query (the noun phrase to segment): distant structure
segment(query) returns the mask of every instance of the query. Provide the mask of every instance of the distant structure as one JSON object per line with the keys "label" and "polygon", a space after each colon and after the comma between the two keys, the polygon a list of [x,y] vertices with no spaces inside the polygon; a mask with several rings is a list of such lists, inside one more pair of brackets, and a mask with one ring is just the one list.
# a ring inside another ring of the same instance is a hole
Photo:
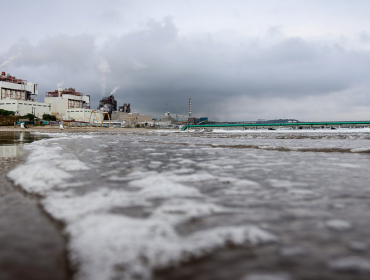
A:
{"label": "distant structure", "polygon": [[125,122],[128,124],[133,122],[134,120],[135,124],[146,124],[153,125],[154,123],[153,118],[150,116],[145,116],[138,113],[130,113],[119,111],[113,111],[111,116],[112,120],[116,121]]}
{"label": "distant structure", "polygon": [[110,93],[108,97],[106,97],[102,98],[99,102],[98,108],[97,109],[101,111],[109,113],[110,117],[113,111],[117,111],[117,102],[114,97],[113,93]]}
{"label": "distant structure", "polygon": [[189,118],[193,117],[192,116],[192,110],[191,99],[189,99]]}
{"label": "distant structure", "polygon": [[42,117],[43,114],[50,114],[50,104],[36,102],[36,98],[38,94],[37,84],[22,79],[18,79],[4,72],[1,72],[0,79],[0,109],[11,111],[14,111],[16,115],[23,115],[32,114],[38,117]]}
{"label": "distant structure", "polygon": [[66,89],[58,88],[57,90],[50,92],[46,92],[45,103],[49,103],[51,106],[51,114],[56,116],[58,119],[62,119],[69,118],[67,112],[67,111],[73,109],[78,109],[82,111],[87,110],[86,114],[89,114],[90,110],[90,96],[76,91],[75,88],[64,88]]}
{"label": "distant structure", "polygon": [[272,120],[258,119],[259,120],[255,123],[298,123],[299,121],[295,119],[276,119]]}
{"label": "distant structure", "polygon": [[131,113],[130,103],[126,104],[125,102],[123,106],[119,106],[119,110],[117,111],[127,113]]}
{"label": "distant structure", "polygon": [[1,99],[7,99],[27,101],[35,101],[35,99],[38,94],[37,84],[25,81],[27,80],[18,79],[4,72],[2,72],[0,77]]}
{"label": "distant structure", "polygon": [[165,118],[168,117],[170,117],[176,121],[174,122],[187,122],[188,120],[188,116],[184,115],[176,114],[168,112],[165,113]]}

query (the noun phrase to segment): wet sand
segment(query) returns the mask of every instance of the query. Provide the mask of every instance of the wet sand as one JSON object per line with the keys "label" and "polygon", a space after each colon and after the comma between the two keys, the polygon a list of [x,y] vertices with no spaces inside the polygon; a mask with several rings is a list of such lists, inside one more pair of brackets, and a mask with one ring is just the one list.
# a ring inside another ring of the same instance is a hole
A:
{"label": "wet sand", "polygon": [[[63,226],[57,223],[48,216],[39,205],[39,198],[28,194],[18,187],[13,184],[7,177],[7,173],[24,160],[24,157],[0,159],[0,249],[0,279],[3,280],[65,280],[72,279],[73,271],[68,265],[66,249],[66,237],[62,235]],[[19,132],[33,133],[31,132],[62,133],[101,132],[129,132],[148,131],[151,129],[141,128],[118,128],[96,127],[67,127],[61,131],[59,127],[51,126],[30,126],[26,129],[23,129],[18,126],[0,126],[0,135],[4,136],[4,134],[12,137]]]}
{"label": "wet sand", "polygon": [[[22,162],[23,157],[17,157],[13,158],[1,158],[0,163],[0,246],[0,279],[5,280],[48,280],[52,279],[59,280],[64,280],[71,279],[71,273],[67,266],[65,247],[65,240],[61,233],[61,228],[49,218],[38,204],[38,199],[25,193],[17,187],[6,177],[8,172],[13,169],[16,165]],[[0,134],[7,134],[3,129],[1,129]],[[10,138],[15,134],[9,133]],[[6,131],[13,131],[7,127]]]}

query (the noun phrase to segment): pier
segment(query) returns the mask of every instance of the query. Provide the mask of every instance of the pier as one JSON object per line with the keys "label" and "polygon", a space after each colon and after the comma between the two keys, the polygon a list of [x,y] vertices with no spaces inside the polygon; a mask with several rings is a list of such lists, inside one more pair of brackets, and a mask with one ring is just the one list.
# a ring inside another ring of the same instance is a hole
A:
{"label": "pier", "polygon": [[359,126],[362,128],[366,126],[370,128],[370,121],[345,121],[341,122],[302,122],[280,123],[257,123],[235,124],[219,124],[185,125],[180,131],[184,131],[190,128],[213,128],[236,127],[241,127],[244,129],[248,128],[249,129],[285,127],[289,128],[290,127],[294,129],[301,129],[305,128],[314,129],[327,128],[331,127],[340,128],[355,128]]}

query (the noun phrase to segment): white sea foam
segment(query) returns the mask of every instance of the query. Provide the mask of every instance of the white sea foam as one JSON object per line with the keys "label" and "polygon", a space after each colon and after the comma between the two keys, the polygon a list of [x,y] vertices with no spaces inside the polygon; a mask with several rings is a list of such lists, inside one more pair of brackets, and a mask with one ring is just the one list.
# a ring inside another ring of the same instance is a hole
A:
{"label": "white sea foam", "polygon": [[327,227],[334,230],[341,231],[349,230],[352,226],[348,221],[338,219],[334,219],[326,222]]}
{"label": "white sea foam", "polygon": [[295,185],[294,182],[287,180],[280,180],[274,179],[270,179],[268,180],[271,186],[275,188],[290,188],[294,186]]}
{"label": "white sea foam", "polygon": [[293,190],[289,190],[288,193],[292,195],[299,196],[312,196],[316,194],[311,190],[303,189],[291,189]]}
{"label": "white sea foam", "polygon": [[[8,173],[8,177],[27,191],[33,193],[44,194],[52,189],[56,187],[67,187],[63,183],[65,180],[71,178],[71,174],[66,172],[71,170],[78,171],[89,169],[86,164],[78,160],[76,156],[70,153],[62,154],[62,150],[61,146],[47,145],[55,139],[46,139],[23,146],[25,147],[23,148],[31,153],[24,164],[20,165]],[[71,139],[62,135],[61,139]],[[77,138],[80,136],[73,136]]]}
{"label": "white sea foam", "polygon": [[[287,153],[265,150],[232,149],[212,150],[189,146],[185,149],[178,149],[178,142],[190,143],[195,136],[200,144],[231,145],[249,145],[252,140],[255,146],[282,147],[298,147],[293,139],[268,138],[275,132],[265,131],[263,138],[253,132],[226,139],[227,130],[219,139],[206,133],[197,135],[172,134],[170,138],[150,133],[151,141],[169,142],[166,154],[155,144],[145,143],[145,136],[136,134],[87,136],[63,135],[63,142],[56,139],[38,141],[26,146],[30,154],[25,163],[8,174],[14,181],[28,191],[43,194],[42,205],[50,215],[66,224],[65,232],[69,238],[68,250],[70,259],[77,267],[76,280],[93,279],[150,279],[153,269],[162,268],[208,255],[229,244],[240,245],[246,243],[257,245],[277,241],[277,237],[244,221],[256,221],[265,229],[275,229],[280,223],[268,223],[272,219],[277,219],[282,213],[294,216],[298,220],[297,229],[307,221],[319,217],[329,219],[334,216],[326,200],[324,209],[318,196],[327,192],[322,186],[334,186],[326,183],[335,181],[340,189],[342,180],[340,172],[329,179],[317,170],[323,167],[327,175],[337,167],[350,168],[366,166],[365,157],[359,164],[358,155],[350,154],[344,159],[335,153],[332,157],[312,156],[311,152],[297,157],[298,152]],[[333,260],[329,265],[334,270],[348,270],[367,271],[367,259],[350,258]],[[336,147],[335,141],[342,141],[339,136],[332,144],[325,140],[300,139],[299,147],[317,148]],[[260,274],[252,271],[244,279],[291,279],[285,273]],[[338,231],[351,229],[351,221],[335,220],[326,222],[327,227]],[[348,134],[343,146],[347,151],[363,147],[367,140],[366,136],[358,141],[348,141],[352,135]],[[293,247],[282,248],[280,257],[293,257],[304,254],[298,244]],[[362,250],[363,244],[350,244],[352,250]],[[364,168],[357,168],[354,175],[363,176]],[[258,182],[266,183],[274,188],[261,187]],[[283,210],[279,210],[278,203],[287,203]],[[283,239],[289,240],[293,233],[289,232]],[[325,234],[338,234],[326,230]],[[296,177],[306,182],[296,182]],[[98,137],[95,143],[90,138]],[[304,172],[311,176],[301,176]],[[353,183],[357,187],[357,178]]]}
{"label": "white sea foam", "polygon": [[255,274],[250,274],[242,278],[241,280],[290,280],[294,279],[288,274],[284,273],[253,273]]}
{"label": "white sea foam", "polygon": [[42,193],[51,189],[62,183],[64,179],[70,178],[72,176],[56,166],[55,161],[60,158],[61,147],[51,147],[43,146],[48,141],[46,140],[33,144],[27,145],[23,148],[30,152],[30,155],[25,163],[19,166],[8,173],[8,177],[14,181],[18,185],[22,186],[26,191],[36,193]]}
{"label": "white sea foam", "polygon": [[142,179],[134,180],[129,183],[129,186],[136,187],[142,189],[138,192],[142,195],[149,198],[162,198],[185,197],[197,197],[201,196],[198,190],[186,186],[175,182],[171,180],[160,174],[155,174],[157,175],[147,176]]}
{"label": "white sea foam", "polygon": [[155,219],[165,221],[175,225],[184,221],[187,220],[217,213],[227,213],[232,211],[223,207],[218,206],[214,204],[197,202],[192,200],[187,200],[173,199],[163,204],[154,211],[151,217]]}
{"label": "white sea foam", "polygon": [[355,153],[370,152],[370,148],[368,147],[366,148],[357,148],[351,149],[351,152]]}
{"label": "white sea foam", "polygon": [[90,216],[68,226],[67,230],[71,237],[70,249],[74,263],[79,264],[81,268],[76,276],[79,280],[123,279],[150,279],[153,269],[177,264],[178,262],[200,257],[208,254],[230,243],[238,245],[248,242],[255,245],[277,241],[275,236],[256,227],[251,226],[233,227],[226,227],[203,231],[184,237],[180,237],[169,224],[155,219],[147,220],[135,219],[111,214]]}
{"label": "white sea foam", "polygon": [[139,196],[134,193],[116,190],[111,190],[103,188],[96,191],[90,192],[84,195],[76,195],[73,191],[61,192],[53,192],[49,194],[49,196],[42,201],[45,210],[55,218],[65,222],[71,222],[80,219],[80,218],[89,214],[109,212],[111,210],[115,207],[146,206],[151,205],[141,196]]}
{"label": "white sea foam", "polygon": [[348,246],[351,250],[356,251],[362,252],[367,251],[368,247],[368,244],[364,242],[358,241],[354,241],[356,240],[352,241],[348,244]]}
{"label": "white sea foam", "polygon": [[328,265],[332,269],[339,272],[349,272],[366,273],[370,273],[370,261],[367,259],[357,256],[347,256],[349,257],[344,257],[340,258],[330,261]]}

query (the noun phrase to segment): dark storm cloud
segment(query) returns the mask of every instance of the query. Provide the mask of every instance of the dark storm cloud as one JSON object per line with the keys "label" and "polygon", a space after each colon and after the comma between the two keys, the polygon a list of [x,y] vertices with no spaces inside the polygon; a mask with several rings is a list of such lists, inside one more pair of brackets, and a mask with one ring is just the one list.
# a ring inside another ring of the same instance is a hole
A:
{"label": "dark storm cloud", "polygon": [[[3,60],[20,52],[23,58],[14,61],[13,67],[34,68],[34,73],[24,71],[25,76],[40,84],[40,92],[54,90],[57,82],[64,81],[65,86],[72,87],[91,95],[93,107],[96,107],[98,100],[101,96],[101,83],[105,80],[107,93],[116,86],[120,87],[115,96],[120,103],[130,102],[135,111],[154,114],[167,111],[186,114],[188,99],[193,98],[194,110],[212,117],[227,109],[224,104],[244,98],[260,99],[273,98],[298,99],[314,96],[322,97],[332,93],[344,91],[358,85],[368,85],[368,79],[370,56],[368,51],[347,50],[339,45],[326,43],[310,42],[299,37],[283,38],[274,43],[264,44],[264,41],[281,34],[280,29],[273,26],[264,38],[240,38],[240,42],[229,42],[207,35],[199,37],[180,36],[176,25],[171,17],[167,17],[160,21],[149,20],[144,28],[111,38],[102,46],[97,47],[95,37],[88,35],[71,36],[59,35],[47,38],[34,45],[24,40],[13,45],[7,53],[3,56]],[[101,60],[108,63],[109,71],[99,71]]]}
{"label": "dark storm cloud", "polygon": [[199,106],[205,106],[209,108],[208,113],[212,114],[213,103],[222,101],[232,97],[241,96],[248,96],[256,98],[275,97],[299,98],[308,95],[324,95],[332,92],[344,90],[354,85],[366,82],[370,57],[368,51],[348,51],[336,45],[323,45],[308,42],[300,38],[288,38],[269,46],[264,46],[255,41],[246,42],[242,45],[230,45],[219,42],[209,37],[195,39],[178,37],[176,26],[170,18],[166,18],[163,22],[151,21],[147,24],[146,29],[121,36],[107,44],[101,53],[110,64],[112,69],[110,80],[119,84],[127,97],[132,100],[143,110],[166,110],[165,104],[171,103],[171,109],[186,111],[186,100],[191,97],[199,102]]}

